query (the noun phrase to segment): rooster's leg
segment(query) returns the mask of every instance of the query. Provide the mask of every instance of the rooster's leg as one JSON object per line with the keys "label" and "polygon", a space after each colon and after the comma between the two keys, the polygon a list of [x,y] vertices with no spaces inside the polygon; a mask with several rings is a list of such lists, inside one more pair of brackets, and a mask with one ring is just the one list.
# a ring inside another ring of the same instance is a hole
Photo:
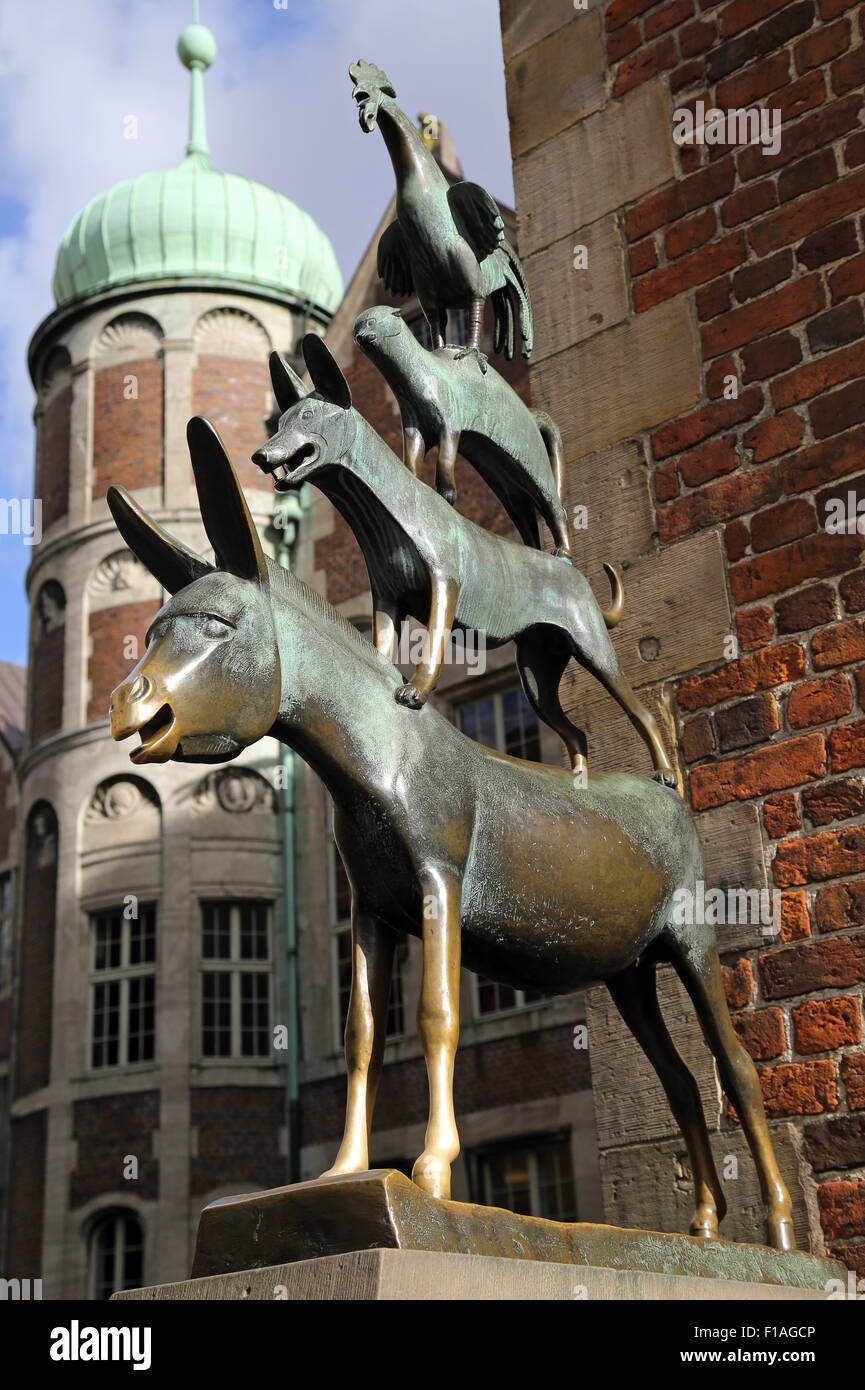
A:
{"label": "rooster's leg", "polygon": [[461,349],[455,356],[454,360],[459,360],[467,356],[475,356],[484,374],[488,367],[488,359],[480,350],[480,340],[485,302],[485,296],[476,296],[473,300],[471,312],[469,340],[465,348]]}

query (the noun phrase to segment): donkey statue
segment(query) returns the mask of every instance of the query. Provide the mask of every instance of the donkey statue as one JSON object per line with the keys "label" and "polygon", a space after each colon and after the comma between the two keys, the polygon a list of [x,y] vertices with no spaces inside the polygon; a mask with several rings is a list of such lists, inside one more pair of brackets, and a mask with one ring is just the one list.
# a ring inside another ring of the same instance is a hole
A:
{"label": "donkey statue", "polygon": [[703,873],[698,835],[680,796],[657,781],[622,773],[589,776],[583,786],[567,771],[502,755],[468,739],[429,704],[418,713],[394,701],[402,676],[386,657],[303,582],[265,557],[233,469],[213,426],[198,417],[189,423],[188,438],[204,526],[216,554],[214,566],[168,535],[120,488],[109,489],[109,506],[126,543],[172,595],[149,627],[145,656],[111,696],[111,730],[115,740],[141,735],[132,761],[226,761],[267,734],[293,747],[320,776],[334,800],[334,835],[351,883],[353,975],[345,1040],[348,1088],[344,1136],[330,1175],[366,1171],[372,1111],[382,1064],[394,945],[408,932],[423,942],[423,976],[417,1019],[430,1085],[425,1148],[413,1167],[413,1180],[432,1197],[449,1198],[451,1165],[460,1150],[452,1097],[461,962],[496,981],[563,994],[602,980],[659,1075],[690,1154],[697,1192],[691,1234],[716,1237],[725,1206],[696,1083],[675,1049],[659,1013],[655,984],[656,964],[671,961],[689,992],[753,1153],[768,1214],[769,1241],[779,1249],[793,1249],[791,1203],[775,1159],[755,1069],[731,1027],[712,926],[676,923],[672,905],[677,890],[694,891]]}

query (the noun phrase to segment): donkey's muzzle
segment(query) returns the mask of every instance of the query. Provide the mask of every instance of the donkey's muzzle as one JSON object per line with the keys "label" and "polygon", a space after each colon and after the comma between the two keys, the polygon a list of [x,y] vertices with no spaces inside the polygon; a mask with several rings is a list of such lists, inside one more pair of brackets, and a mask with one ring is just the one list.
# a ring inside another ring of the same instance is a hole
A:
{"label": "donkey's muzzle", "polygon": [[141,745],[130,754],[132,762],[165,761],[171,758],[177,750],[179,739],[178,721],[171,704],[162,697],[148,676],[137,675],[122,683],[112,692],[109,711],[112,739],[120,741],[136,733],[140,735]]}

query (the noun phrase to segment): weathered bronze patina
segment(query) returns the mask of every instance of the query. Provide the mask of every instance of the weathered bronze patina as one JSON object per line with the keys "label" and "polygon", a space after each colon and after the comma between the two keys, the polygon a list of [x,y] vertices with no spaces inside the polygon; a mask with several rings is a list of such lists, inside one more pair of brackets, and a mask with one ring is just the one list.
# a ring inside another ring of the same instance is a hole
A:
{"label": "weathered bronze patina", "polygon": [[[673,1046],[657,1008],[656,963],[670,961],[689,991],[753,1153],[766,1205],[770,1244],[787,1250],[794,1244],[790,1201],[772,1149],[756,1070],[730,1024],[712,926],[676,922],[671,903],[678,889],[694,894],[703,870],[699,838],[681,798],[667,785],[623,773],[589,776],[584,785],[565,770],[511,758],[472,742],[429,705],[417,712],[393,700],[402,678],[394,666],[319,596],[264,556],[235,473],[214,429],[196,418],[187,431],[203,520],[218,562],[212,566],[167,535],[119,488],[109,490],[109,505],[126,543],[173,595],[150,625],[146,655],[112,695],[111,726],[117,740],[139,733],[136,762],[188,759],[222,761],[269,733],[291,745],[320,775],[334,800],[334,834],[352,886],[353,979],[346,1034],[348,1098],[344,1137],[330,1174],[362,1173],[368,1169],[370,1122],[382,1063],[394,943],[406,932],[423,941],[423,976],[417,1021],[429,1078],[430,1104],[424,1150],[413,1167],[413,1181],[431,1197],[449,1198],[451,1164],[460,1150],[452,1099],[461,962],[493,979],[563,993],[602,979],[659,1073],[687,1145],[697,1188],[692,1234],[714,1238],[725,1205],[696,1084]],[[456,514],[399,464],[389,474],[417,486],[424,500],[415,521],[420,541],[435,503]],[[563,581],[577,573],[561,561],[508,546],[508,555],[544,560]],[[347,429],[349,403],[342,399],[323,412]],[[316,415],[316,402],[299,403]]]}

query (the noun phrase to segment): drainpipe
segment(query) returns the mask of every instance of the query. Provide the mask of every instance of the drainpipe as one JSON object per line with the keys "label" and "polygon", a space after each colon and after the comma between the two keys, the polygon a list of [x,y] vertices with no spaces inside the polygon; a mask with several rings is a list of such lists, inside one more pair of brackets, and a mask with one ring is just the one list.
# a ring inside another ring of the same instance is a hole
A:
{"label": "drainpipe", "polygon": [[[292,749],[280,741],[282,797],[283,910],[285,927],[287,1032],[287,1114],[289,1183],[299,1182],[301,1145],[299,1090],[299,1047],[300,1043],[295,863],[296,841],[295,806],[295,756]],[[305,485],[300,492],[276,494],[272,524],[276,539],[276,559],[281,566],[290,570],[296,566],[301,523],[308,508],[308,491]]]}

